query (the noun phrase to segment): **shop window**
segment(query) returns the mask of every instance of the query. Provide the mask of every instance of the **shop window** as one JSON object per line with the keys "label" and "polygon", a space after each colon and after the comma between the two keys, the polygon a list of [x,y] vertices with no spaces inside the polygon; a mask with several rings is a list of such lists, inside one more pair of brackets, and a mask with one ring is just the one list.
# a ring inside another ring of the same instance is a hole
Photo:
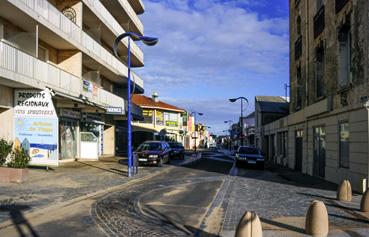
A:
{"label": "shop window", "polygon": [[345,168],[349,168],[349,140],[350,136],[349,129],[349,123],[347,122],[342,122],[340,123],[339,124],[339,163],[340,167]]}
{"label": "shop window", "polygon": [[153,110],[144,110],[146,109],[142,110],[142,112],[144,120],[141,122],[146,123],[152,124],[153,122]]}
{"label": "shop window", "polygon": [[324,50],[324,49],[322,46],[316,49],[315,66],[315,82],[316,94],[316,98],[319,98],[325,96],[324,74],[325,59]]}
{"label": "shop window", "polygon": [[350,27],[346,25],[341,28],[339,32],[338,38],[339,46],[339,66],[338,77],[340,89],[348,86],[350,82],[351,64],[351,32]]}

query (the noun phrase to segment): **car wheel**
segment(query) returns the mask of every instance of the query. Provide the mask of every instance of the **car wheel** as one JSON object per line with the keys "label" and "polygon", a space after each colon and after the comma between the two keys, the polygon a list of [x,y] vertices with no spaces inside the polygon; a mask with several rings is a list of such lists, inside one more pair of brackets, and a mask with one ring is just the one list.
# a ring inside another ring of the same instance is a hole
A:
{"label": "car wheel", "polygon": [[260,170],[264,170],[264,162],[263,162],[259,164],[258,163],[258,167]]}
{"label": "car wheel", "polygon": [[240,163],[237,159],[235,162],[235,166],[238,168],[239,168],[241,164]]}

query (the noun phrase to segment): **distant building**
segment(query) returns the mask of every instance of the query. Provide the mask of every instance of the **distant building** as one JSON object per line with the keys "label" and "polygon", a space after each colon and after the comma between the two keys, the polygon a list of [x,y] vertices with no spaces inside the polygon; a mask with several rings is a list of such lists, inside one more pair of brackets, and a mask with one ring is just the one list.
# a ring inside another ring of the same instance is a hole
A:
{"label": "distant building", "polygon": [[267,124],[277,120],[288,115],[289,113],[289,103],[283,97],[277,96],[256,96],[255,99],[255,145],[262,150],[266,151],[267,155],[273,155],[273,148],[269,145],[274,138],[265,137],[264,128],[263,126]]}
{"label": "distant building", "polygon": [[164,140],[177,141],[183,143],[185,140],[186,130],[187,120],[187,114],[185,110],[159,100],[158,96],[155,92],[151,98],[143,95],[133,95],[132,102],[142,109],[143,117],[143,121],[135,120],[132,122],[133,128],[133,145],[136,147],[145,140]]}
{"label": "distant building", "polygon": [[243,128],[244,144],[247,145],[255,145],[255,112],[253,112],[251,113],[242,119],[243,123]]}

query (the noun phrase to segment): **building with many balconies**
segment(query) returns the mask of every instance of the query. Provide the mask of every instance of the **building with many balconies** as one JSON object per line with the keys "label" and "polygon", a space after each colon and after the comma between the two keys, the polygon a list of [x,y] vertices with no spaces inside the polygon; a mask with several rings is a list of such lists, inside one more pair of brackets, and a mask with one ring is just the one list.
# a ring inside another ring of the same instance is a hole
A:
{"label": "building with many balconies", "polygon": [[[112,44],[117,36],[128,31],[143,35],[143,25],[138,16],[145,11],[141,0],[5,0],[0,2],[0,125],[1,123],[0,136],[21,145],[24,140],[29,142],[29,150],[33,163],[58,165],[59,161],[89,158],[94,160],[103,155],[114,155],[122,140],[126,125],[126,98],[128,69],[125,57],[128,51],[128,39],[121,40],[118,50],[122,58],[118,59],[113,54]],[[144,63],[143,53],[135,42],[131,42],[131,63],[133,67],[142,67]],[[143,93],[144,88],[143,80],[133,72],[132,78],[135,82],[135,93]],[[48,109],[50,112],[39,112]]]}

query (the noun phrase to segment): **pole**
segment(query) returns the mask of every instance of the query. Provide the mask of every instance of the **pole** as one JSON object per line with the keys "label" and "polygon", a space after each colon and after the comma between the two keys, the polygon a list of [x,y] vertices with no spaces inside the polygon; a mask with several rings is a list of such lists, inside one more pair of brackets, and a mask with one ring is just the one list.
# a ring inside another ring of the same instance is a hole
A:
{"label": "pole", "polygon": [[127,98],[128,108],[127,106],[128,114],[127,118],[128,136],[128,177],[129,177],[133,176],[132,171],[132,141],[131,118],[131,81],[130,77],[131,65],[130,46],[130,37],[128,37],[128,83],[127,94]]}
{"label": "pole", "polygon": [[197,146],[196,141],[197,137],[196,124],[196,112],[194,115],[195,132],[195,153],[197,153]]}
{"label": "pole", "polygon": [[241,127],[240,125],[241,129],[241,145],[242,147],[244,143],[243,132],[243,100],[241,97],[241,119],[240,123],[241,121]]}

